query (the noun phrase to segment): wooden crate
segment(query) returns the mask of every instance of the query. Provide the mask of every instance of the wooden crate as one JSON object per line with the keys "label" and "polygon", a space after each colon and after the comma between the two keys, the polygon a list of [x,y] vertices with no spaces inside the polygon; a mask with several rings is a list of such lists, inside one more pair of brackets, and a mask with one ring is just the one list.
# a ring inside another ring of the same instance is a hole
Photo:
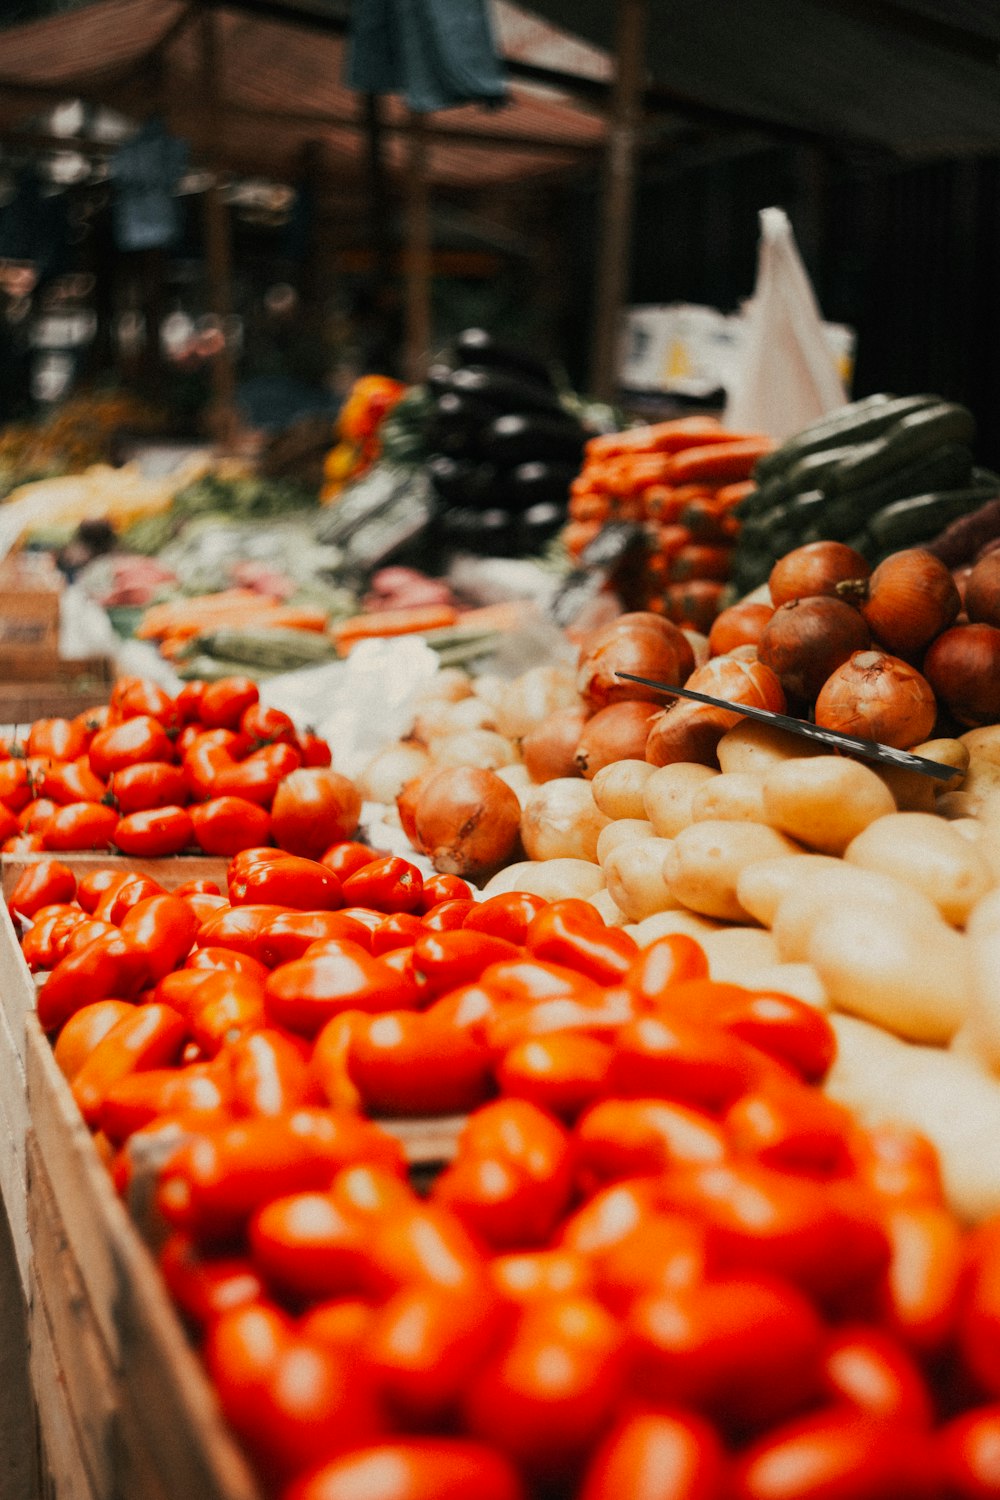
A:
{"label": "wooden crate", "polygon": [[33,675],[22,670],[15,678],[9,670],[0,673],[0,723],[25,730],[37,719],[47,717],[72,717],[88,709],[106,704],[109,700],[114,678],[114,666],[109,658],[93,657],[75,661],[56,661],[43,677],[36,668]]}

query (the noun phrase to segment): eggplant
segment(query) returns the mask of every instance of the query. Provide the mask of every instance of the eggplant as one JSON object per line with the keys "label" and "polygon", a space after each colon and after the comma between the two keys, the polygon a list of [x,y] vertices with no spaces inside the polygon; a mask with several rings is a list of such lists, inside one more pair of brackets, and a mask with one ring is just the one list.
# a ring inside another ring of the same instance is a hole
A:
{"label": "eggplant", "polygon": [[464,396],[454,391],[446,391],[436,401],[430,413],[425,440],[432,451],[457,456],[466,456],[479,451],[481,436],[492,424],[497,417],[496,407],[472,397]]}
{"label": "eggplant", "polygon": [[451,373],[448,388],[462,395],[493,403],[500,410],[506,412],[540,412],[558,416],[564,414],[564,409],[554,391],[523,375],[477,365],[460,366]]}
{"label": "eggplant", "polygon": [[544,414],[509,413],[494,419],[482,434],[482,448],[485,455],[500,466],[505,467],[532,460],[558,460],[574,463],[578,468],[582,458],[585,435],[579,423],[567,413],[563,418]]}
{"label": "eggplant", "polygon": [[527,351],[498,342],[487,330],[480,328],[468,328],[458,335],[454,342],[455,357],[459,363],[466,365],[472,364],[492,367],[527,376],[539,384],[552,388],[553,383],[550,371],[546,363]]}
{"label": "eggplant", "polygon": [[440,454],[435,454],[428,461],[426,467],[433,488],[438,497],[448,505],[462,505],[467,503],[467,488],[476,466],[467,459]]}
{"label": "eggplant", "polygon": [[501,477],[498,483],[498,490],[503,496],[505,503],[518,511],[523,511],[534,505],[549,502],[566,505],[568,501],[569,487],[577,473],[577,466],[572,464],[532,461],[518,465]]}

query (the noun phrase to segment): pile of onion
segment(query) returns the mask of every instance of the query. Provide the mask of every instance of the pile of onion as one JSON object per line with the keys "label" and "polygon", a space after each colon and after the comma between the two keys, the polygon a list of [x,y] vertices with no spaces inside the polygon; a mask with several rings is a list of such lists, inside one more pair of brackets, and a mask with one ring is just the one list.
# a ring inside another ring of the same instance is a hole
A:
{"label": "pile of onion", "polygon": [[792,600],[819,595],[835,595],[841,583],[867,578],[872,570],[863,555],[840,541],[817,541],[794,549],[776,562],[769,577],[769,589],[773,606],[778,607]]}
{"label": "pile of onion", "polygon": [[869,628],[859,612],[843,600],[826,594],[790,600],[776,609],[764,629],[758,644],[758,656],[778,677],[787,696],[798,703],[811,705],[829,676],[856,651],[865,649],[871,642]]}
{"label": "pile of onion", "polygon": [[943,632],[931,645],[924,660],[924,674],[938,698],[961,724],[975,726],[997,723],[1000,719],[1000,627],[979,622],[955,626]]}
{"label": "pile of onion", "polygon": [[411,842],[427,854],[436,870],[476,880],[490,874],[515,856],[520,834],[521,810],[518,798],[509,786],[492,771],[467,766],[445,768],[419,780],[406,811],[399,807],[404,829],[412,816]]}
{"label": "pile of onion", "polygon": [[[717,765],[716,750],[723,735],[741,721],[738,713],[685,699],[677,699],[652,720],[646,744],[645,760],[658,766],[685,761],[708,765]],[[753,647],[744,647],[732,655],[715,657],[691,676],[684,686],[712,697],[780,712],[786,708],[786,699],[779,680],[771,669],[757,660]]]}
{"label": "pile of onion", "polygon": [[959,593],[948,567],[932,554],[922,549],[910,548],[893,554],[880,563],[871,576],[838,585],[839,596],[858,607],[876,641],[890,653],[915,660],[939,634],[953,624],[962,605]]}
{"label": "pile of onion", "polygon": [[674,686],[682,686],[695,667],[693,648],[683,632],[674,624],[651,612],[635,612],[622,615],[590,636],[582,649],[576,683],[580,695],[593,711],[628,700],[660,702],[662,695],[655,690],[618,678],[618,672],[630,673]]}
{"label": "pile of onion", "polygon": [[980,558],[969,572],[965,587],[965,607],[970,621],[1000,627],[1000,551],[991,551]]}
{"label": "pile of onion", "polygon": [[817,697],[815,708],[815,723],[820,726],[901,749],[907,749],[930,738],[937,715],[937,706],[933,690],[926,678],[908,663],[883,651],[871,649],[856,652],[830,676]]}

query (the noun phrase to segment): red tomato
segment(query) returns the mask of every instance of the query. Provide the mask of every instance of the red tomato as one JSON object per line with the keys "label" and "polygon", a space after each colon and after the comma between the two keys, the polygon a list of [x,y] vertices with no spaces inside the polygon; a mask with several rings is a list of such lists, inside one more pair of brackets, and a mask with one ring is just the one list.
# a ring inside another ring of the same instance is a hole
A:
{"label": "red tomato", "polygon": [[7,904],[10,911],[29,918],[44,906],[72,902],[76,893],[77,880],[74,873],[69,867],[54,859],[43,859],[26,867],[16,881]]}
{"label": "red tomato", "polygon": [[472,890],[468,883],[453,875],[436,873],[424,880],[420,912],[425,915],[443,902],[462,901],[474,903]]}
{"label": "red tomato", "polygon": [[822,1358],[822,1378],[825,1397],[832,1404],[843,1403],[874,1419],[901,1422],[927,1428],[931,1426],[933,1415],[931,1400],[925,1381],[917,1365],[896,1340],[880,1329],[859,1325],[840,1327],[829,1337]]}
{"label": "red tomato", "polygon": [[63,718],[48,718],[35,721],[28,734],[27,751],[29,756],[42,757],[55,762],[74,761],[86,751],[88,738],[83,726],[76,721]]}
{"label": "red tomato", "polygon": [[142,679],[134,679],[127,684],[122,692],[114,696],[113,702],[116,713],[123,720],[143,716],[155,719],[168,728],[174,723],[176,716],[174,701],[164,689],[154,682]]}
{"label": "red tomato", "polygon": [[370,1228],[365,1274],[372,1294],[383,1297],[407,1285],[436,1285],[454,1296],[477,1293],[485,1278],[485,1265],[474,1242],[453,1215],[433,1204],[416,1203],[411,1207],[377,1220]]}
{"label": "red tomato", "polygon": [[148,983],[154,984],[178,965],[190,950],[197,928],[196,919],[184,901],[170,894],[164,893],[151,896],[132,907],[122,919],[120,930],[123,937],[143,955]]}
{"label": "red tomato", "polygon": [[403,947],[412,948],[417,938],[423,934],[425,930],[421,917],[408,913],[396,913],[385,918],[371,934],[371,951],[378,957]]}
{"label": "red tomato", "polygon": [[984,1392],[994,1399],[1000,1397],[1000,1235],[996,1234],[997,1225],[996,1221],[985,1230],[980,1230],[977,1251],[968,1268],[959,1311],[958,1332],[959,1343],[965,1362]]}
{"label": "red tomato", "polygon": [[123,853],[138,857],[157,857],[177,855],[192,844],[194,835],[192,819],[187,810],[180,806],[162,806],[132,813],[119,819],[115,829],[114,842]]}
{"label": "red tomato", "polygon": [[134,1008],[128,1001],[108,999],[84,1006],[69,1018],[60,1031],[53,1048],[55,1061],[66,1078],[71,1081],[95,1047],[114,1025]]}
{"label": "red tomato", "polygon": [[174,700],[173,708],[177,719],[181,724],[187,724],[200,718],[201,699],[206,685],[202,680],[190,680],[184,684]]}
{"label": "red tomato", "polygon": [[330,767],[332,760],[332,754],[329,744],[319,736],[314,733],[307,731],[297,737],[297,745],[306,767],[317,768]]}
{"label": "red tomato", "polygon": [[240,762],[221,766],[214,779],[212,789],[214,794],[238,796],[267,808],[271,807],[278,787],[283,779],[302,764],[297,751],[286,742],[270,744],[252,753]]}
{"label": "red tomato", "polygon": [[31,833],[19,833],[6,839],[0,847],[0,852],[7,854],[20,855],[38,853],[48,848],[40,831]]}
{"label": "red tomato", "polygon": [[465,926],[466,918],[476,904],[474,900],[458,899],[441,901],[427,909],[426,886],[425,881],[422,922],[425,930],[441,932],[457,930]]}
{"label": "red tomato", "polygon": [[929,1140],[918,1132],[900,1124],[887,1124],[855,1132],[853,1144],[859,1178],[882,1196],[896,1200],[921,1201],[940,1206],[945,1202],[939,1158],[936,1150]]}
{"label": "red tomato", "polygon": [[440,933],[421,928],[413,948],[413,974],[420,998],[425,1002],[459,986],[479,979],[489,965],[516,958],[519,952],[516,946],[494,935],[469,931],[465,929]]}
{"label": "red tomato", "polygon": [[178,806],[187,801],[187,784],[183,769],[179,766],[160,761],[151,761],[130,765],[114,773],[110,784],[119,812],[124,815],[156,808]]}
{"label": "red tomato", "polygon": [[474,1296],[457,1296],[441,1286],[420,1285],[401,1288],[375,1314],[364,1341],[360,1356],[374,1373],[381,1395],[387,1400],[395,1417],[404,1423],[440,1423],[452,1414],[471,1379],[496,1340],[500,1319],[500,1305],[494,1292],[485,1287]]}
{"label": "red tomato", "polygon": [[685,934],[669,934],[655,941],[639,952],[630,965],[622,981],[628,990],[639,999],[652,1005],[662,1002],[669,987],[686,981],[707,979],[709,974],[707,957],[696,941]]}
{"label": "red tomato", "polygon": [[466,920],[465,926],[471,930],[493,934],[516,944],[523,945],[529,926],[536,915],[546,907],[547,902],[541,898],[524,892],[511,892],[492,897],[476,905]]}
{"label": "red tomato", "polygon": [[163,1115],[180,1113],[215,1113],[228,1105],[228,1091],[224,1088],[217,1072],[203,1064],[184,1068],[153,1068],[126,1074],[108,1087],[99,1106],[98,1119],[100,1128],[114,1145],[119,1146],[135,1132]]}
{"label": "red tomato", "polygon": [[890,1260],[880,1291],[881,1313],[886,1324],[918,1355],[933,1355],[947,1346],[955,1329],[964,1256],[962,1231],[950,1211],[933,1203],[905,1202],[890,1204],[882,1218],[890,1246]]}
{"label": "red tomato", "polygon": [[367,1496],[381,1500],[525,1500],[525,1491],[516,1470],[494,1448],[461,1438],[399,1438],[349,1453],[293,1484],[283,1500],[358,1500]]}
{"label": "red tomato", "polygon": [[150,1004],[136,1007],[110,1030],[95,1047],[72,1081],[73,1096],[86,1122],[93,1127],[99,1123],[100,1112],[110,1088],[127,1074],[145,1069],[167,1067],[176,1061],[187,1034],[187,1027],[182,1018],[167,1006]]}
{"label": "red tomato", "polygon": [[1000,1492],[1000,1404],[979,1407],[965,1413],[940,1429],[937,1435],[939,1459],[943,1473],[945,1493],[950,1500],[993,1500]]}
{"label": "red tomato", "polygon": [[185,961],[184,969],[201,971],[224,970],[231,970],[259,980],[262,984],[267,976],[267,967],[251,955],[240,953],[231,948],[194,948]]}
{"label": "red tomato", "polygon": [[234,1044],[242,1038],[259,1030],[264,1026],[263,991],[258,982],[233,972],[217,971],[216,978],[225,982],[222,992],[211,998],[202,995],[203,1003],[197,1006],[190,1020],[192,1038],[201,1056],[214,1058],[223,1047]]}
{"label": "red tomato", "polygon": [[244,712],[240,721],[240,730],[254,740],[266,744],[282,741],[290,745],[295,744],[296,734],[294,723],[288,715],[277,709],[263,706],[258,701],[249,705]]}
{"label": "red tomato", "polygon": [[705,1024],[662,1012],[657,1015],[642,1016],[621,1029],[609,1078],[609,1089],[626,1097],[662,1097],[711,1111],[722,1111],[749,1086],[753,1074],[752,1057],[744,1044]]}
{"label": "red tomato", "polygon": [[534,959],[525,958],[493,963],[480,977],[482,985],[499,999],[506,1001],[538,1001],[562,998],[571,998],[595,1006],[604,1002],[604,992],[602,988],[576,971]]}
{"label": "red tomato", "polygon": [[265,1296],[265,1288],[258,1272],[247,1257],[236,1255],[207,1257],[202,1254],[188,1237],[181,1234],[172,1234],[163,1245],[158,1257],[160,1269],[169,1293],[185,1317],[199,1329],[203,1329],[227,1312],[258,1302]]}
{"label": "red tomato", "polygon": [[270,969],[302,957],[313,942],[345,938],[365,948],[371,947],[372,929],[343,911],[292,911],[281,913],[261,930],[257,950],[262,963]]}
{"label": "red tomato", "polygon": [[230,901],[234,907],[251,904],[272,904],[310,912],[335,909],[343,904],[339,878],[318,862],[291,855],[282,855],[235,877],[231,873],[228,886]]}
{"label": "red tomato", "polygon": [[8,759],[0,762],[0,803],[13,813],[21,811],[33,798],[33,784],[26,762],[22,759]]}
{"label": "red tomato", "polygon": [[276,842],[291,853],[317,859],[334,843],[351,838],[357,828],[361,809],[361,796],[353,783],[332,769],[320,767],[303,767],[286,777],[277,790],[272,808],[273,835]]}
{"label": "red tomato", "polygon": [[320,862],[327,866],[343,881],[357,870],[383,856],[381,852],[373,849],[367,845],[356,841],[345,840],[332,844],[323,854]]}
{"label": "red tomato", "polygon": [[608,1099],[594,1105],[579,1120],[576,1131],[576,1161],[587,1182],[601,1184],[614,1179],[660,1174],[675,1166],[724,1162],[729,1152],[725,1129],[709,1114],[675,1102],[659,1099]]}
{"label": "red tomato", "polygon": [[411,982],[391,970],[384,960],[375,958],[359,945],[347,940],[337,940],[323,944],[323,952],[292,961],[274,970],[265,984],[266,1012],[271,1023],[306,1036],[315,1036],[325,1023],[341,1011],[351,1009],[376,1013],[407,1008],[413,1003],[414,991]]}
{"label": "red tomato", "polygon": [[639,951],[636,941],[621,929],[608,928],[587,901],[564,900],[553,903],[536,915],[529,926],[524,941],[529,951],[540,958],[578,971],[600,983],[610,985],[621,982]]}
{"label": "red tomato", "polygon": [[758,1424],[772,1422],[808,1404],[818,1392],[818,1369],[824,1330],[809,1300],[793,1286],[774,1277],[761,1275],[714,1279],[640,1297],[631,1308],[628,1323],[633,1356],[632,1380],[637,1396],[657,1402],[693,1406],[727,1422]]}
{"label": "red tomato", "polygon": [[199,695],[198,714],[203,724],[209,728],[224,728],[235,730],[239,725],[246,710],[259,701],[259,691],[256,683],[248,677],[231,676],[205,685]]}
{"label": "red tomato", "polygon": [[265,904],[221,909],[201,925],[194,940],[197,947],[223,947],[255,957],[262,933],[278,918],[284,915],[282,908],[274,905]]}
{"label": "red tomato", "polygon": [[297,1040],[273,1029],[261,1029],[241,1038],[225,1049],[224,1058],[228,1065],[231,1105],[235,1112],[253,1115],[279,1115],[304,1104],[320,1102],[314,1093],[315,1087],[304,1052]]}
{"label": "red tomato", "polygon": [[47,820],[42,837],[46,849],[66,851],[83,850],[107,850],[113,844],[119,816],[112,808],[96,802],[78,802],[61,807]]}
{"label": "red tomato", "polygon": [[91,741],[88,753],[91,768],[95,775],[106,781],[112,773],[142,762],[170,762],[173,758],[172,744],[162,725],[155,719],[148,716],[140,716],[99,731]]}
{"label": "red tomato", "polygon": [[61,805],[65,805],[80,801],[101,802],[106,795],[107,789],[106,783],[96,776],[90,768],[89,760],[84,756],[73,761],[53,764],[43,774],[39,788],[41,794]]}
{"label": "red tomato", "polygon": [[702,1227],[685,1217],[653,1212],[639,1225],[595,1257],[592,1263],[598,1292],[604,1304],[624,1317],[638,1297],[693,1288],[704,1281],[708,1272],[707,1238]]}
{"label": "red tomato", "polygon": [[267,837],[270,830],[270,817],[266,810],[242,798],[227,796],[213,798],[191,808],[191,819],[197,844],[207,854],[228,857],[249,846],[257,846]]}
{"label": "red tomato", "polygon": [[602,1255],[625,1240],[643,1224],[655,1210],[655,1183],[649,1179],[633,1179],[599,1191],[564,1223],[557,1240],[559,1246],[590,1258]]}
{"label": "red tomato", "polygon": [[797,1072],[808,1082],[819,1082],[829,1070],[836,1052],[836,1037],[826,1017],[816,1009],[790,996],[770,993],[757,993],[731,1007],[727,1007],[720,1018],[720,1024],[729,1032],[756,1047]]}
{"label": "red tomato", "polygon": [[571,1122],[604,1091],[614,1049],[607,1043],[579,1033],[567,1031],[525,1039],[507,1051],[497,1067],[496,1076],[502,1092],[509,1097],[523,1098]]}
{"label": "red tomato", "polygon": [[51,817],[57,809],[58,804],[49,799],[36,797],[25,806],[17,816],[17,826],[23,833],[39,833],[43,831]]}
{"label": "red tomato", "polygon": [[76,898],[82,908],[89,913],[93,913],[102,899],[109,890],[117,890],[130,878],[131,872],[118,871],[107,867],[89,871],[80,876],[77,888]]}
{"label": "red tomato", "polygon": [[119,885],[108,887],[98,902],[94,914],[98,918],[108,921],[116,925],[120,924],[129,910],[136,905],[152,896],[165,894],[162,888],[152,877],[130,873]]}
{"label": "red tomato", "polygon": [[518,1252],[493,1257],[489,1267],[492,1283],[504,1300],[519,1305],[537,1301],[547,1301],[555,1297],[574,1297],[587,1295],[593,1290],[593,1276],[591,1264],[585,1257],[570,1251],[559,1249]]}
{"label": "red tomato", "polygon": [[110,998],[132,998],[142,986],[145,970],[144,957],[122,937],[108,939],[99,938],[84,948],[62,959],[50,973],[38,994],[37,1009],[39,1023],[45,1031],[56,1031],[77,1010],[98,1000]]}
{"label": "red tomato", "polygon": [[383,912],[418,912],[422,901],[423,881],[419,869],[400,857],[390,855],[367,863],[344,881],[344,898],[346,903],[370,907]]}
{"label": "red tomato", "polygon": [[362,1216],[348,1211],[327,1192],[312,1191],[279,1197],[264,1205],[249,1223],[249,1240],[254,1263],[261,1268],[269,1283],[283,1294],[308,1301],[339,1296],[353,1296],[365,1291],[369,1280],[366,1269],[371,1223]]}
{"label": "red tomato", "polygon": [[300,1320],[299,1329],[303,1336],[313,1341],[353,1353],[359,1349],[375,1316],[375,1307],[360,1299],[338,1299],[311,1306]]}
{"label": "red tomato", "polygon": [[[222,730],[195,735],[187,742],[188,731],[183,732],[178,748],[182,756],[182,769],[186,785],[191,796],[200,802],[214,796],[218,779],[222,773],[236,765],[235,751],[236,737],[231,731]],[[225,737],[226,743],[222,743],[220,737]]]}
{"label": "red tomato", "polygon": [[736,1463],[733,1500],[931,1500],[935,1490],[930,1442],[906,1424],[866,1421],[853,1412],[836,1409],[806,1416],[762,1438]]}
{"label": "red tomato", "polygon": [[0,804],[0,845],[4,845],[9,841],[19,838],[19,826],[17,816],[6,807]]}
{"label": "red tomato", "polygon": [[43,908],[36,912],[31,925],[21,938],[21,954],[29,969],[33,972],[45,969],[53,969],[65,954],[67,941],[73,929],[87,918],[83,910],[72,906],[56,905]]}
{"label": "red tomato", "polygon": [[476,1107],[490,1095],[491,1056],[468,1031],[443,1028],[432,1019],[412,1011],[402,1010],[390,1014],[369,1016],[354,1028],[347,1063],[349,1075],[365,1103],[366,1110],[374,1115],[399,1116],[444,1115],[462,1113]]}
{"label": "red tomato", "polygon": [[727,1465],[721,1444],[712,1426],[691,1412],[656,1412],[625,1418],[609,1433],[588,1465],[578,1500],[659,1500],[723,1500]]}
{"label": "red tomato", "polygon": [[855,1127],[848,1112],[812,1088],[801,1087],[789,1081],[783,1088],[764,1088],[747,1092],[726,1112],[725,1125],[736,1153],[756,1156],[764,1165],[820,1177],[844,1176],[852,1172],[851,1146]]}

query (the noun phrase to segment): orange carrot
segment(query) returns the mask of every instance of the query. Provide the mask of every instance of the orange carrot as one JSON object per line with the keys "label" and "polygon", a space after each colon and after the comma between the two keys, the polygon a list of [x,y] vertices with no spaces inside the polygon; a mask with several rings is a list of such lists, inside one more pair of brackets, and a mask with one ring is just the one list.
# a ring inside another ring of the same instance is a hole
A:
{"label": "orange carrot", "polygon": [[609,511],[609,501],[606,494],[590,490],[586,490],[572,495],[568,507],[569,518],[576,521],[605,520]]}
{"label": "orange carrot", "polygon": [[726,440],[730,436],[716,419],[706,416],[693,416],[629,429],[618,433],[602,435],[588,441],[585,451],[588,460],[638,452],[676,452],[692,444]]}
{"label": "orange carrot", "polygon": [[727,546],[711,546],[692,543],[678,550],[671,559],[669,577],[671,582],[682,582],[695,579],[725,581],[729,576],[731,560],[731,549]]}
{"label": "orange carrot", "polygon": [[450,605],[423,605],[359,615],[340,621],[331,628],[330,635],[339,652],[345,653],[356,643],[364,639],[390,638],[401,635],[421,633],[453,625],[458,617],[458,611]]}
{"label": "orange carrot", "polygon": [[773,440],[763,435],[724,443],[694,447],[673,456],[670,462],[669,479],[676,484],[709,480],[718,483],[734,482],[748,479],[757,461],[775,447]]}
{"label": "orange carrot", "polygon": [[727,510],[732,509],[757,488],[756,484],[751,479],[722,486],[717,492],[717,499],[720,506]]}

